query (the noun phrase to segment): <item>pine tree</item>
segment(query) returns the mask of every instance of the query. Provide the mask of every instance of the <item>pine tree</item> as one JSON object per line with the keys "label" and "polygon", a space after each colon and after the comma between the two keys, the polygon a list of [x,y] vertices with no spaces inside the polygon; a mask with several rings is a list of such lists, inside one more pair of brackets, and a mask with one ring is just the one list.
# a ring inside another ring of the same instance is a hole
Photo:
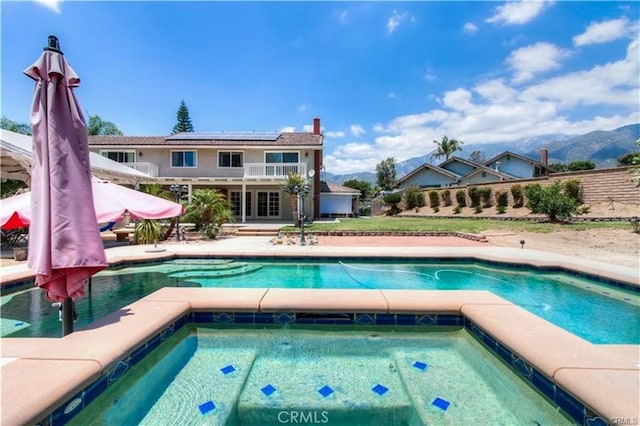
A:
{"label": "pine tree", "polygon": [[184,100],[182,100],[177,113],[177,123],[172,130],[172,134],[183,132],[193,132],[194,130],[189,114],[189,112]]}

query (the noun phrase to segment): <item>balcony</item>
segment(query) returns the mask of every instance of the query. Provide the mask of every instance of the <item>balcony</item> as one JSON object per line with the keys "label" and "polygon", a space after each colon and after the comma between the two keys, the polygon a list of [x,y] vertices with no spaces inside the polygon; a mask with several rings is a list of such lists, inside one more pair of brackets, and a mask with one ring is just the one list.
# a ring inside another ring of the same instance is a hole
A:
{"label": "balcony", "polygon": [[244,163],[244,178],[284,178],[291,173],[297,173],[303,176],[306,176],[307,168],[307,163]]}
{"label": "balcony", "polygon": [[139,171],[153,177],[158,177],[158,165],[154,163],[148,162],[126,162],[122,164]]}

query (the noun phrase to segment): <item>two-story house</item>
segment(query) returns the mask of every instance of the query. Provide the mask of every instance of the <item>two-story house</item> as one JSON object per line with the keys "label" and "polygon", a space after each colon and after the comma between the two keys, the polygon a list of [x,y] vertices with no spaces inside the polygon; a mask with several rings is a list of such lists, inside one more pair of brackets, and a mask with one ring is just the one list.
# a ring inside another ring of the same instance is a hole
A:
{"label": "two-story house", "polygon": [[187,187],[189,198],[194,190],[202,188],[216,188],[228,197],[238,221],[243,223],[249,220],[293,220],[293,208],[288,196],[280,189],[288,174],[295,172],[307,177],[310,190],[303,206],[308,217],[320,218],[320,171],[322,163],[323,137],[320,130],[320,118],[314,118],[312,132],[190,132],[158,137],[104,136],[90,136],[89,141],[90,150],[152,176],[153,182],[166,186],[176,184]]}

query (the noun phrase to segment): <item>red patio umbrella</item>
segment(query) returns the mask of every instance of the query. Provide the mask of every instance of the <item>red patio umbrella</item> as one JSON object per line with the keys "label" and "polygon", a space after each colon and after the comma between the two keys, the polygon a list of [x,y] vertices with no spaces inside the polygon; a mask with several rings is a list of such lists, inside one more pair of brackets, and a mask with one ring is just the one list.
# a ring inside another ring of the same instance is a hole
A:
{"label": "red patio umbrella", "polygon": [[93,199],[86,123],[77,99],[72,89],[79,86],[80,79],[64,58],[56,37],[50,35],[48,45],[38,60],[25,70],[25,74],[36,82],[30,117],[33,133],[31,196],[31,222],[29,230],[28,265],[36,274],[36,285],[44,289],[49,300],[63,302],[63,335],[73,332],[73,299],[84,295],[84,282],[93,275],[107,266],[102,240],[97,226]]}
{"label": "red patio umbrella", "polygon": [[[93,177],[92,182],[93,200],[96,216],[94,223],[101,224],[118,221],[128,212],[133,219],[164,219],[179,216],[184,213],[184,208],[181,204]],[[0,200],[0,229],[7,230],[26,227],[31,223],[31,212],[30,193],[27,192]]]}

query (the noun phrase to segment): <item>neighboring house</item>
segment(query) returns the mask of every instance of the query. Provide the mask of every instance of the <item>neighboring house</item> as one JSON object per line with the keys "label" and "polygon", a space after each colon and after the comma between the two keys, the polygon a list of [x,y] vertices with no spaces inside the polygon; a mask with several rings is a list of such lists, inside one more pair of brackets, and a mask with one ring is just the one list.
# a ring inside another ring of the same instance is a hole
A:
{"label": "neighboring house", "polygon": [[547,152],[544,148],[541,152],[541,162],[507,151],[500,154],[485,162],[484,164],[489,167],[500,172],[513,176],[515,178],[529,178],[541,176],[547,174]]}
{"label": "neighboring house", "polygon": [[359,203],[360,191],[355,189],[344,186],[320,181],[320,217],[354,217],[358,215],[359,211]]}
{"label": "neighboring house", "polygon": [[398,187],[402,190],[414,185],[423,188],[435,188],[456,185],[461,177],[460,175],[445,169],[425,163],[403,177],[397,181]]}
{"label": "neighboring house", "polygon": [[454,173],[460,176],[464,176],[470,173],[478,168],[481,165],[470,160],[463,159],[459,157],[454,156],[437,166]]}
{"label": "neighboring house", "polygon": [[515,179],[526,179],[547,174],[547,149],[542,149],[540,162],[531,159],[508,151],[502,153],[483,164],[481,164],[454,156],[437,166],[431,165],[426,163],[401,178],[398,182],[398,187],[402,190],[415,184],[421,188],[433,188],[464,185]]}
{"label": "neighboring house", "polygon": [[315,217],[320,216],[320,170],[322,163],[323,137],[320,130],[320,118],[313,118],[313,132],[199,132],[181,133],[164,137],[93,136],[89,138],[90,150],[153,176],[154,182],[167,186],[174,184],[187,185],[189,198],[195,189],[206,188],[215,188],[227,196],[238,220],[244,223],[249,219],[268,220],[293,220],[293,213],[287,194],[283,193],[280,187],[289,173],[296,172],[308,178],[311,195],[305,198],[305,210]]}

